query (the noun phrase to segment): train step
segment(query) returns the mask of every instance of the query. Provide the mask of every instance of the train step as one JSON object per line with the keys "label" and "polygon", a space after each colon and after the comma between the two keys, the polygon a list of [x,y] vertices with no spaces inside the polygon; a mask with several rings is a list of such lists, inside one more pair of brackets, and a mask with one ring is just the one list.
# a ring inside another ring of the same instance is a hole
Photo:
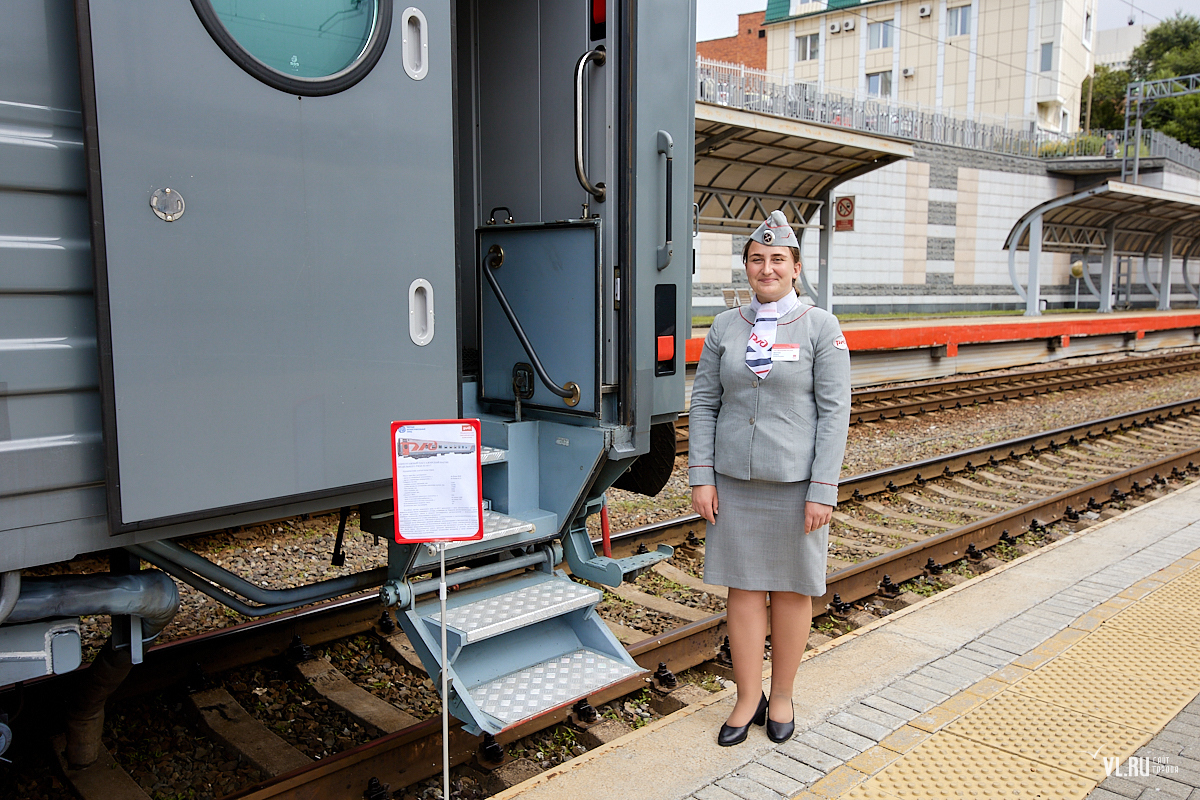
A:
{"label": "train step", "polygon": [[672,556],[675,550],[668,545],[660,544],[652,551],[619,558],[614,558],[596,554],[586,528],[574,528],[564,537],[564,553],[572,574],[579,578],[610,587],[616,587],[627,581],[633,581],[642,573]]}
{"label": "train step", "polygon": [[[450,684],[450,709],[470,733],[496,733],[573,702],[642,672],[595,611],[603,593],[569,579],[563,572],[529,571],[486,585],[452,593],[447,599],[447,674]],[[441,613],[437,597],[397,615],[401,624],[439,691],[442,666],[440,639]]]}

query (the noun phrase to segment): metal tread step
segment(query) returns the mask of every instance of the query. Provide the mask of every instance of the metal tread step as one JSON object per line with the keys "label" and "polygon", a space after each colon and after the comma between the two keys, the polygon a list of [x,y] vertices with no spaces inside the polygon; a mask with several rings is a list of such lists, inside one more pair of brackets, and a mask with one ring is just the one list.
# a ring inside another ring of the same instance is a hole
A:
{"label": "metal tread step", "polygon": [[481,464],[486,465],[496,463],[501,463],[507,461],[507,450],[488,446],[482,444],[480,453],[481,459]]}
{"label": "metal tread step", "polygon": [[[602,599],[602,592],[566,578],[546,575],[544,579],[503,594],[485,598],[447,609],[446,624],[462,634],[464,644],[474,643],[583,608],[596,604]],[[423,618],[434,625],[441,626],[441,610],[434,609],[431,613],[424,614]]]}
{"label": "metal tread step", "polygon": [[470,690],[470,696],[482,711],[500,720],[508,726],[579,699],[643,671],[587,648],[581,648],[516,671],[480,685]]}
{"label": "metal tread step", "polygon": [[484,532],[482,539],[451,542],[446,543],[446,549],[448,550],[506,536],[519,534],[536,530],[534,524],[517,518],[511,517],[493,510],[487,509],[483,510]]}

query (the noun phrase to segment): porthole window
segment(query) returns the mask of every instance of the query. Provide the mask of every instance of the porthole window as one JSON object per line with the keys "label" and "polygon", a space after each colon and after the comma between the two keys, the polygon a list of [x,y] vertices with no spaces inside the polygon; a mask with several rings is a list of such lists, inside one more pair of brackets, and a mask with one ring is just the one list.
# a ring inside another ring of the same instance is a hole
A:
{"label": "porthole window", "polygon": [[363,78],[377,62],[387,41],[391,25],[392,0],[191,0],[198,15],[215,42],[244,70],[266,84],[289,93],[311,96],[329,95],[347,89]]}

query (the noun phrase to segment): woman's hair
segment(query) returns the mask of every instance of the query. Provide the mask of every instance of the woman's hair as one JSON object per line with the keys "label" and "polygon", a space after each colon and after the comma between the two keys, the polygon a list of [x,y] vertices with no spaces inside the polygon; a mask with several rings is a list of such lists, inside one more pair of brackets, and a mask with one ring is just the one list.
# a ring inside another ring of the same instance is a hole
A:
{"label": "woman's hair", "polygon": [[[800,263],[801,259],[800,250],[798,247],[788,247],[794,262]],[[747,263],[748,253],[751,243],[756,240],[748,239],[747,240],[743,248],[742,257],[743,264]]]}

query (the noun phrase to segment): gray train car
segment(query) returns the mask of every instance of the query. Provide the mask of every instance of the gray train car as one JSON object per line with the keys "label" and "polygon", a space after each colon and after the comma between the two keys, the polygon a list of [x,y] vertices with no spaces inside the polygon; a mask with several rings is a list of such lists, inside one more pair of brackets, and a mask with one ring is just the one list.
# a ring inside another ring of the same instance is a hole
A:
{"label": "gray train car", "polygon": [[[0,666],[0,686],[79,665],[79,615],[114,614],[114,637],[99,657],[125,671],[169,619],[177,601],[174,577],[255,616],[374,586],[394,608],[432,674],[441,668],[429,634],[437,620],[411,576],[428,571],[432,557],[424,548],[392,543],[387,568],[287,591],[264,591],[171,541],[183,535],[331,509],[358,509],[363,530],[390,537],[393,529],[388,426],[393,420],[476,418],[483,424],[484,540],[455,544],[447,558],[472,576],[508,576],[452,601],[452,708],[473,730],[499,731],[637,669],[593,611],[599,595],[555,570],[566,559],[575,575],[612,584],[666,556],[665,551],[621,561],[595,555],[583,524],[615,481],[652,493],[675,449],[668,427],[683,407],[692,233],[694,11],[690,0],[432,0],[404,8],[387,0],[197,0],[156,4],[106,0],[48,0],[0,7]],[[111,575],[21,581],[21,570],[101,551],[111,554]],[[560,686],[512,711],[505,680],[545,664],[561,664]],[[93,707],[68,726],[69,758],[85,764],[99,746]],[[534,608],[483,625],[480,608]]]}

